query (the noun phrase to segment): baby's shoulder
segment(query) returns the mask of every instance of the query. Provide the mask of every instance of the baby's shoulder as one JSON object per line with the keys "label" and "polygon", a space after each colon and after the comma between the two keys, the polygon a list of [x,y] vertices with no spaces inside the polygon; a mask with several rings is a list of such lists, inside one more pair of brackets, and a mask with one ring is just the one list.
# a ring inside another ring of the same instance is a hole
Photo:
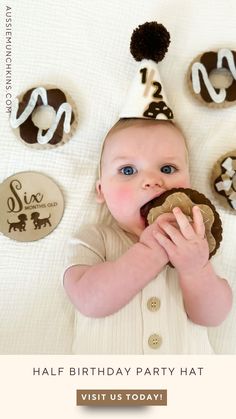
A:
{"label": "baby's shoulder", "polygon": [[102,243],[105,249],[111,249],[112,247],[119,248],[123,248],[123,247],[127,248],[134,243],[133,242],[128,233],[125,232],[116,222],[108,224],[103,223],[95,224],[91,224],[85,225],[80,229],[78,234],[79,240],[85,242]]}
{"label": "baby's shoulder", "polygon": [[101,237],[105,242],[113,237],[125,237],[126,233],[116,224],[115,223],[111,224],[105,224],[100,223],[96,224],[88,224],[81,226],[78,233],[78,237],[81,239],[89,237]]}

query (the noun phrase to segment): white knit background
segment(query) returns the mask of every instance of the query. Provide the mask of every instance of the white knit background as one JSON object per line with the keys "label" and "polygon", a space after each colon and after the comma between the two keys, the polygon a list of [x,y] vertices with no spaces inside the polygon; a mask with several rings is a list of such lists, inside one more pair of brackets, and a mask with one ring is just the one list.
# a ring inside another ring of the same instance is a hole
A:
{"label": "white knit background", "polygon": [[[71,353],[73,334],[74,312],[61,287],[60,278],[68,239],[85,220],[99,220],[105,215],[94,201],[94,185],[101,142],[105,133],[117,118],[137,65],[129,53],[130,36],[134,28],[145,21],[156,20],[164,24],[170,32],[172,40],[168,53],[160,66],[160,72],[170,104],[187,137],[190,151],[192,186],[206,194],[217,206],[224,224],[224,240],[215,262],[219,272],[227,277],[235,290],[236,280],[236,215],[219,207],[210,189],[209,176],[212,165],[220,155],[236,147],[236,106],[220,110],[211,110],[201,105],[189,94],[185,78],[188,66],[194,57],[203,51],[225,47],[236,49],[236,2],[232,0],[206,0],[200,4],[198,0],[98,0],[60,0],[17,0],[0,3],[0,92],[0,182],[17,172],[31,170],[42,172],[56,181],[63,192],[66,204],[64,216],[57,229],[44,239],[30,243],[16,242],[0,234],[0,354],[8,354],[48,354]],[[7,5],[12,7],[12,77],[13,97],[31,87],[46,84],[53,84],[68,92],[77,104],[79,115],[78,129],[71,140],[65,145],[49,151],[37,151],[26,147],[16,139],[9,125],[8,116],[5,111],[5,13]],[[209,331],[213,345],[217,353],[236,353],[236,303],[232,313],[221,327]]]}

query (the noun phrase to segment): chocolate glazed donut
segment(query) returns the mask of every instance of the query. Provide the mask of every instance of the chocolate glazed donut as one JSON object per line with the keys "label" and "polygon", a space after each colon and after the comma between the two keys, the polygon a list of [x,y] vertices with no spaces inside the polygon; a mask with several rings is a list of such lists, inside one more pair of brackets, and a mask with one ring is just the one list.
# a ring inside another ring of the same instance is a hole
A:
{"label": "chocolate glazed donut", "polygon": [[[205,104],[209,106],[218,107],[231,106],[236,99],[236,68],[235,64],[236,60],[236,52],[225,48],[218,51],[219,52],[212,51],[206,52],[196,58],[192,63],[190,67],[189,76],[191,85],[191,89],[198,99]],[[217,88],[213,86],[209,78],[210,75],[213,70],[221,70],[223,69],[227,70],[232,76],[232,83],[227,87]]]}
{"label": "chocolate glazed donut", "polygon": [[[33,144],[37,143],[37,137],[39,129],[37,126],[35,126],[32,120],[32,113],[27,119],[27,120],[20,125],[19,128],[20,137],[28,144]],[[66,95],[58,88],[46,89],[47,95],[48,105],[53,107],[56,113],[61,105],[67,101]],[[50,139],[49,144],[53,145],[57,144],[62,141],[64,133],[63,127],[65,118],[65,114],[62,114],[60,120],[51,140]],[[29,102],[32,93],[35,89],[34,88],[27,91],[24,95],[22,99],[19,103],[19,108],[17,114],[17,118],[22,114]],[[39,96],[36,103],[35,109],[40,106],[43,106],[43,102],[41,97]],[[71,125],[74,120],[74,113],[72,112],[71,121]],[[48,130],[43,130],[44,135]]]}
{"label": "chocolate glazed donut", "polygon": [[212,184],[214,192],[218,201],[227,209],[233,210],[235,214],[236,206],[236,150],[232,150],[232,151],[225,154],[218,159],[214,165],[212,171]]}

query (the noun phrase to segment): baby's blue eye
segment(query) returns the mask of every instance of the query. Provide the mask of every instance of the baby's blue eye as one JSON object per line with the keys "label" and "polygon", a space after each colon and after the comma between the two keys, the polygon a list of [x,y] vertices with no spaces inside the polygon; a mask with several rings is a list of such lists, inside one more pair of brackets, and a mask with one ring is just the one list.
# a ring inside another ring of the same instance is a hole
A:
{"label": "baby's blue eye", "polygon": [[165,174],[171,174],[175,172],[176,170],[176,168],[170,165],[166,165],[162,167],[161,168],[161,172]]}
{"label": "baby's blue eye", "polygon": [[137,171],[137,169],[131,166],[124,166],[126,167],[122,167],[120,170],[121,173],[127,176],[129,176],[135,174]]}

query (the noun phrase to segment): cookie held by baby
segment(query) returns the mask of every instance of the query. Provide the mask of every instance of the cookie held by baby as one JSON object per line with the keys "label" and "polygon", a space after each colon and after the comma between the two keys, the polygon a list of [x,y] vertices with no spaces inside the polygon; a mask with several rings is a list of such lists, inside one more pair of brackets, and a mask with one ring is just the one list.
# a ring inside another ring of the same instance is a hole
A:
{"label": "cookie held by baby", "polygon": [[163,193],[163,194],[144,205],[141,209],[141,215],[145,218],[146,226],[152,224],[156,219],[156,218],[162,214],[172,212],[174,207],[179,207],[186,216],[190,219],[192,219],[192,208],[196,205],[200,208],[205,226],[205,233],[209,248],[209,258],[211,258],[216,252],[220,245],[222,238],[222,226],[220,218],[215,208],[208,198],[207,198],[201,193],[195,190],[188,188],[174,188]]}

